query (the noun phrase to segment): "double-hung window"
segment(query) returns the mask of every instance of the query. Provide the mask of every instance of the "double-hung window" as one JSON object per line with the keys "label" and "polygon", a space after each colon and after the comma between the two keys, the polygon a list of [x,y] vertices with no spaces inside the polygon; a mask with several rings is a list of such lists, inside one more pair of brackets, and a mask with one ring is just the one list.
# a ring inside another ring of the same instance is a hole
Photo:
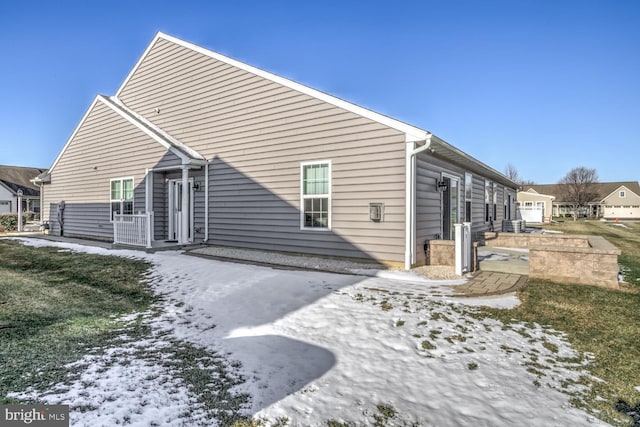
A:
{"label": "double-hung window", "polygon": [[485,180],[485,222],[490,222],[492,219],[491,215],[492,193],[492,184],[489,180]]}
{"label": "double-hung window", "polygon": [[133,214],[134,210],[134,188],[133,184],[134,182],[133,178],[121,178],[119,179],[112,179],[110,182],[110,191],[111,219],[113,222],[115,214]]}
{"label": "double-hung window", "polygon": [[323,162],[301,163],[301,201],[302,205],[301,220],[301,229],[329,230],[331,226],[331,164],[328,160]]}
{"label": "double-hung window", "polygon": [[472,222],[472,186],[473,178],[471,173],[465,173],[465,222]]}

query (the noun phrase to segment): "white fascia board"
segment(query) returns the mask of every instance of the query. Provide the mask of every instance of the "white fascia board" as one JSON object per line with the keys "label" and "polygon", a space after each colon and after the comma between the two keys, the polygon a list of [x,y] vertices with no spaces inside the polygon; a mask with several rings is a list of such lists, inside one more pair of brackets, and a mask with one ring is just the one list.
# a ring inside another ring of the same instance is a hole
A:
{"label": "white fascia board", "polygon": [[486,175],[486,177],[500,182],[503,184],[507,184],[511,187],[516,189],[520,186],[505,175],[497,171],[489,166],[443,140],[435,135],[431,135],[433,139],[432,144],[436,150],[439,148],[451,154],[454,158],[458,159],[460,166],[472,165],[475,169]]}
{"label": "white fascia board", "polygon": [[179,45],[204,55],[279,84],[356,114],[397,130],[405,133],[408,141],[424,140],[428,132],[400,121],[349,102],[291,80],[236,60],[202,47],[166,34],[158,32],[137,63],[116,93],[116,97],[119,97],[121,92],[135,73],[158,39],[163,39]]}
{"label": "white fascia board", "polygon": [[[169,150],[177,156],[181,158],[183,164],[190,164],[194,161],[205,161],[204,157],[198,153],[171,136],[163,130],[124,105],[118,98],[114,97],[105,98],[101,96],[100,100],[111,109],[132,124]],[[111,103],[115,104],[118,107],[114,107]]]}
{"label": "white fascia board", "polygon": [[60,152],[47,172],[49,176],[63,155],[66,151],[70,144],[86,120],[89,114],[93,109],[98,101],[99,101],[100,95],[96,96],[78,124],[71,135],[66,142],[63,148]]}

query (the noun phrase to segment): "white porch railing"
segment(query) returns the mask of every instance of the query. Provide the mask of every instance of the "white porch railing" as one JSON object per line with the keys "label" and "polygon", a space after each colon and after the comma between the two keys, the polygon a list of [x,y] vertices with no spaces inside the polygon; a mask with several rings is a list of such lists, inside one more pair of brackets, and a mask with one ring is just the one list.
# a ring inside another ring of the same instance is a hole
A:
{"label": "white porch railing", "polygon": [[149,213],[131,215],[117,214],[114,215],[114,244],[120,244],[136,246],[142,246],[147,248],[151,248],[151,214]]}

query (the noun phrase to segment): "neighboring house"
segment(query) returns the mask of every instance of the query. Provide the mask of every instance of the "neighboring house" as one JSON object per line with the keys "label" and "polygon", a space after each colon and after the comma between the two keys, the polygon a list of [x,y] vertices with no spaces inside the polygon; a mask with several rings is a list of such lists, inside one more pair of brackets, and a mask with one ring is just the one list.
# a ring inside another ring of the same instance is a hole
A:
{"label": "neighboring house", "polygon": [[343,257],[366,258],[407,267],[424,262],[427,240],[453,238],[453,224],[468,220],[477,234],[506,218],[515,217],[516,184],[500,173],[426,131],[159,32],[114,96],[97,96],[47,173],[35,180],[44,186],[44,218],[50,221],[51,233],[113,240],[114,224],[141,216],[154,241],[174,241],[182,244],[197,242],[219,245]]}
{"label": "neighboring house", "polygon": [[0,214],[5,213],[18,213],[18,193],[22,191],[21,199],[23,212],[40,212],[40,194],[39,187],[31,181],[35,176],[45,171],[43,169],[26,167],[10,166],[0,165]]}
{"label": "neighboring house", "polygon": [[[588,217],[610,219],[640,219],[640,186],[638,182],[630,181],[632,182],[616,182],[596,183],[592,184],[592,189],[597,195],[596,200],[581,208],[579,214],[584,217]],[[552,213],[553,216],[565,216],[572,215],[573,211],[571,205],[565,201],[561,200],[562,188],[563,184],[551,184],[547,185],[535,185],[525,186],[526,191],[517,193],[519,202],[522,193],[551,195],[555,197],[553,204]]]}
{"label": "neighboring house", "polygon": [[556,198],[555,196],[544,194],[540,194],[531,188],[526,191],[518,191],[516,196],[517,202],[517,219],[523,219],[529,223],[550,223],[552,219],[553,206],[553,202]]}

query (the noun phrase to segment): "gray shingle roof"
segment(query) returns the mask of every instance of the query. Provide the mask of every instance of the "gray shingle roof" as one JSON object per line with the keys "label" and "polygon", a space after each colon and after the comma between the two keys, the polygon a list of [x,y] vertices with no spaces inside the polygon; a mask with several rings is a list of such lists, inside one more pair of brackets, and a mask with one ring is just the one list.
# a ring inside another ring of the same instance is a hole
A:
{"label": "gray shingle roof", "polygon": [[[594,183],[592,188],[598,193],[599,200],[602,200],[622,186],[625,186],[626,188],[640,196],[640,184],[636,181],[631,181],[629,182],[614,182]],[[531,189],[540,194],[551,195],[556,197],[557,201],[562,201],[558,198],[562,193],[563,184],[546,184],[542,185],[527,185],[523,186],[523,191],[527,191]]]}
{"label": "gray shingle roof", "polygon": [[24,195],[29,196],[37,196],[40,194],[39,187],[30,181],[42,173],[47,169],[26,167],[10,166],[0,165],[0,181],[15,194],[18,190],[22,190]]}

